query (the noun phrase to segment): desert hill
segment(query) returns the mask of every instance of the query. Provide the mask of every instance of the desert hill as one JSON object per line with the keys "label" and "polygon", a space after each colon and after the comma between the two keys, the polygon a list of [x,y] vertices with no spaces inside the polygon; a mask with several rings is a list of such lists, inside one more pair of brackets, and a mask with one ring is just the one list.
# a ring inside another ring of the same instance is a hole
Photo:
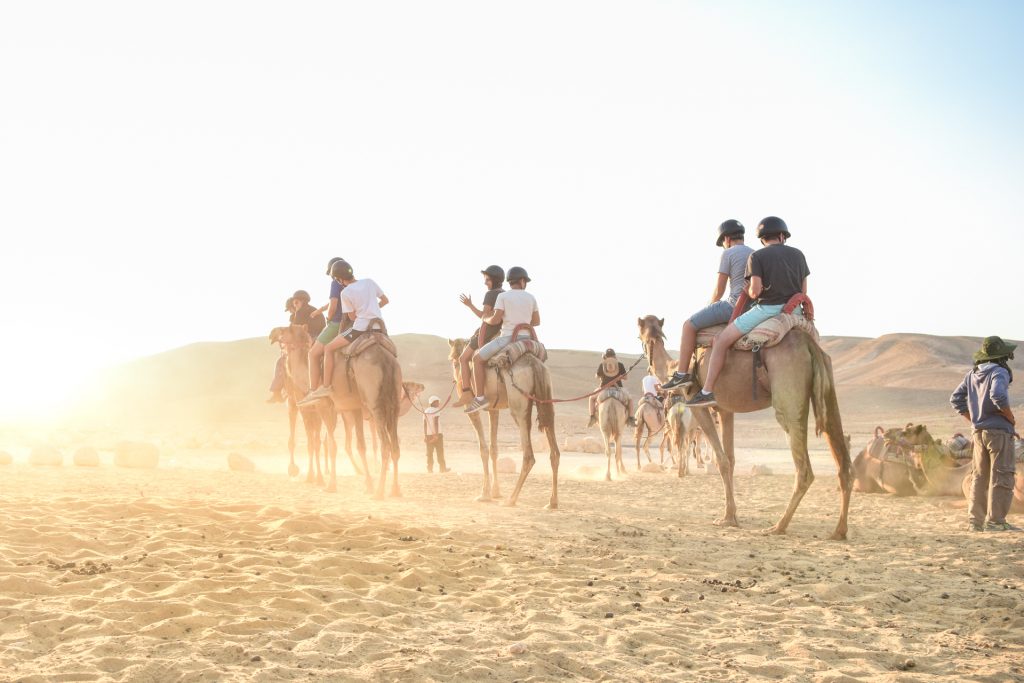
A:
{"label": "desert hill", "polygon": [[[153,427],[173,425],[179,430],[194,425],[248,425],[282,421],[282,407],[263,403],[278,350],[263,337],[236,341],[197,343],[133,361],[110,372],[104,390],[94,400],[89,411]],[[824,337],[821,344],[832,357],[846,429],[859,439],[877,424],[893,425],[913,421],[932,425],[939,436],[963,427],[959,419],[948,410],[948,396],[970,366],[971,354],[981,345],[978,337],[942,337],[919,334],[894,334],[872,339],[849,337]],[[447,340],[432,335],[405,334],[395,336],[406,378],[424,383],[428,392],[446,397],[452,385]],[[600,352],[552,349],[549,361],[557,397],[573,397],[592,390]],[[739,424],[757,442],[778,444],[781,438],[770,410],[754,415],[741,417]],[[572,431],[583,428],[586,416],[586,401],[558,405],[561,423]],[[629,388],[636,397],[647,363],[641,363],[630,375]],[[638,356],[622,355],[623,362],[630,365]]]}

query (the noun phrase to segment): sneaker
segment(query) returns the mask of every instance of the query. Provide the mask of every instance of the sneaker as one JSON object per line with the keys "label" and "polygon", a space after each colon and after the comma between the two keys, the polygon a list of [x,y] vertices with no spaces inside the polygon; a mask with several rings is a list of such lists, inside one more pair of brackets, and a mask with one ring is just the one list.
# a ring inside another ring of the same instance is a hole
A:
{"label": "sneaker", "polygon": [[329,398],[332,394],[332,387],[325,385],[311,392],[297,404],[302,405],[312,403],[323,398]]}
{"label": "sneaker", "polygon": [[685,402],[686,407],[710,407],[717,406],[717,402],[714,396],[713,392],[708,393],[698,392],[695,396]]}
{"label": "sneaker", "polygon": [[1021,531],[1018,527],[1012,525],[1007,522],[993,522],[989,521],[984,529],[987,531]]}
{"label": "sneaker", "polygon": [[982,525],[972,522],[971,521],[968,525],[966,530],[970,532],[980,532],[984,531],[984,527]]}
{"label": "sneaker", "polygon": [[463,390],[458,400],[453,403],[451,407],[463,407],[467,405],[472,401],[474,397],[472,391]]}
{"label": "sneaker", "polygon": [[597,416],[593,414],[591,414],[589,418],[588,427],[589,429],[597,424]]}
{"label": "sneaker", "polygon": [[671,390],[680,387],[688,386],[694,382],[693,376],[689,373],[684,373],[674,372],[672,377],[661,387],[665,390]]}
{"label": "sneaker", "polygon": [[635,417],[629,416],[627,419],[626,426],[634,430],[637,426],[636,422]]}
{"label": "sneaker", "polygon": [[486,409],[489,405],[488,400],[484,397],[474,397],[465,410],[465,414],[474,413]]}

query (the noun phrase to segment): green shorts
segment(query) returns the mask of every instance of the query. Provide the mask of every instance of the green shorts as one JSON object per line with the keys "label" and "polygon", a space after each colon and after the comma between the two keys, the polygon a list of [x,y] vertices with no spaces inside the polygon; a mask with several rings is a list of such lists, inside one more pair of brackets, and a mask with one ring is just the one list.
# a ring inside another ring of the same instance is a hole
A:
{"label": "green shorts", "polygon": [[338,335],[340,327],[340,322],[328,322],[325,328],[317,337],[316,341],[322,345],[326,345]]}

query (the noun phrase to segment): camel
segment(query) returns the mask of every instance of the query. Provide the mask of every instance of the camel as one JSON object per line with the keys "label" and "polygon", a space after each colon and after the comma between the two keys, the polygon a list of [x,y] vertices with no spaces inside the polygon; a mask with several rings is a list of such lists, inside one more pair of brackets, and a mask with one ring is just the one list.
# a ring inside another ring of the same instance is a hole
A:
{"label": "camel", "polygon": [[889,493],[900,496],[923,495],[936,496],[959,495],[963,481],[971,471],[970,463],[959,463],[952,455],[949,448],[932,438],[925,426],[909,424],[905,427],[885,430],[881,427],[876,427],[873,437],[853,461],[854,485],[855,490],[867,493]]}
{"label": "camel", "polygon": [[617,475],[622,475],[626,472],[622,459],[622,439],[626,432],[627,410],[628,398],[622,389],[614,387],[603,390],[597,397],[598,420],[605,446],[605,453],[607,457],[606,481],[611,481],[612,449],[614,443],[614,457]]}
{"label": "camel", "polygon": [[[649,463],[653,461],[651,457],[649,445],[650,440],[666,426],[666,418],[664,412],[645,395],[638,403],[635,418],[636,425],[634,435],[638,472],[641,468],[641,449],[645,452]],[[642,440],[644,431],[648,432],[646,438]]]}
{"label": "camel", "polygon": [[[380,476],[374,497],[383,500],[389,463],[394,471],[390,496],[401,496],[397,469],[400,451],[397,429],[397,420],[403,391],[401,370],[391,341],[379,321],[374,321],[365,335],[348,346],[335,352],[337,358],[331,379],[332,396],[315,402],[327,428],[326,438],[330,475],[327,492],[337,491],[336,442],[334,435],[339,413],[345,422],[346,430],[354,428],[362,467],[349,455],[356,472],[364,474],[367,491],[373,490],[373,483],[366,460],[363,430],[363,409],[370,413],[381,447]],[[364,340],[367,335],[373,338]]]}
{"label": "camel", "polygon": [[308,353],[312,340],[305,325],[292,324],[287,327],[273,328],[270,333],[270,342],[279,344],[284,348],[286,356],[286,386],[289,424],[289,435],[288,446],[290,459],[288,469],[289,476],[294,477],[298,475],[299,469],[294,458],[296,423],[297,414],[301,414],[306,437],[308,456],[309,460],[306,481],[322,485],[324,481],[320,464],[320,435],[322,423],[321,417],[315,407],[299,407],[297,402],[309,392]]}
{"label": "camel", "polygon": [[[766,533],[784,534],[798,506],[814,478],[807,447],[809,405],[813,408],[816,420],[816,434],[824,433],[836,464],[841,488],[840,515],[831,539],[844,540],[848,532],[848,515],[852,484],[851,462],[843,431],[829,357],[809,334],[794,328],[778,344],[761,350],[765,369],[760,371],[761,385],[755,398],[752,389],[752,377],[755,372],[753,353],[730,350],[725,367],[716,384],[717,410],[721,423],[721,441],[708,408],[693,410],[694,417],[712,443],[725,487],[726,507],[724,516],[716,523],[728,526],[738,526],[733,481],[735,465],[734,446],[734,415],[774,407],[777,420],[788,436],[796,471],[794,491],[783,515]],[[663,328],[664,320],[649,315],[638,319],[638,326],[648,359],[658,378],[667,379],[673,361],[665,349]],[[705,349],[697,354],[695,375],[701,384],[706,377]]]}
{"label": "camel", "polygon": [[668,403],[666,411],[666,433],[662,440],[660,447],[661,463],[665,463],[664,452],[666,445],[673,463],[677,468],[679,478],[689,474],[689,460],[691,456],[696,460],[699,466],[704,466],[705,460],[702,450],[708,443],[700,427],[695,424],[692,411],[684,405],[684,396],[678,393],[673,393],[667,398]]}
{"label": "camel", "polygon": [[[539,429],[544,432],[548,442],[552,472],[552,486],[547,509],[553,510],[558,508],[557,488],[560,454],[555,435],[551,380],[546,366],[533,354],[525,353],[509,366],[507,354],[502,353],[495,357],[500,367],[488,366],[485,387],[485,394],[491,406],[491,433],[490,452],[493,466],[496,460],[497,410],[507,407],[519,429],[523,458],[521,470],[513,490],[505,504],[515,506],[527,477],[535,462],[531,436],[533,405],[537,405]],[[477,433],[484,473],[483,490],[477,500],[484,501],[495,499],[497,490],[496,468],[489,467],[488,452],[479,418],[472,421]],[[458,358],[467,341],[466,339],[449,340],[450,356],[458,382]]]}
{"label": "camel", "polygon": [[[398,413],[399,418],[405,416],[412,408],[414,403],[425,390],[425,384],[403,380],[402,384],[403,390]],[[379,446],[377,436],[377,430],[371,413],[364,406],[363,419],[370,429],[373,456],[375,464],[379,464]],[[351,454],[351,439],[354,431],[353,426],[346,422],[346,438],[345,445],[347,453]]]}

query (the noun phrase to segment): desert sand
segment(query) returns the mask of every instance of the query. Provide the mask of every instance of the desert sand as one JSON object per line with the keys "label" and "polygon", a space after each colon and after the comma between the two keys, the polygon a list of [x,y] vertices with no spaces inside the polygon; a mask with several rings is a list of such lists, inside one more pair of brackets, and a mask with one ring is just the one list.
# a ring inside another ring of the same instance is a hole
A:
{"label": "desert sand", "polygon": [[[820,439],[811,439],[816,479],[785,537],[760,535],[783,511],[792,486],[790,456],[769,411],[737,420],[739,530],[713,526],[723,506],[719,476],[634,473],[635,453],[627,449],[628,477],[604,483],[604,455],[563,454],[559,511],[545,512],[549,483],[547,454],[542,452],[517,508],[472,502],[481,485],[478,454],[466,418],[451,410],[442,416],[452,474],[426,475],[418,414],[402,418],[401,498],[374,502],[344,463],[336,495],[288,477],[284,408],[261,403],[275,351],[262,339],[181,349],[126,366],[74,421],[0,427],[0,449],[14,456],[0,474],[0,681],[556,680],[921,680],[939,675],[964,680],[1024,680],[1024,534],[967,534],[962,500],[854,494],[849,542],[826,541],[838,511],[835,471]],[[927,423],[940,438],[963,426],[943,402],[976,340],[897,335],[877,340],[825,339],[836,366],[843,417],[857,451],[877,424]],[[406,378],[425,382],[428,393],[446,394],[449,384],[442,339],[407,335],[399,338]],[[597,354],[562,351],[551,354],[557,396],[589,388]],[[123,469],[114,464],[119,441],[152,442],[161,452],[158,469]],[[559,439],[587,434],[585,406],[571,403],[557,408]],[[502,455],[519,459],[515,431],[506,415],[499,436]],[[63,457],[63,467],[31,466],[33,448]],[[231,453],[252,463],[253,473],[227,470]],[[72,465],[81,448],[98,455],[98,466]],[[775,475],[747,476],[754,463],[768,465]],[[509,492],[515,475],[501,474],[502,492]],[[139,375],[148,378],[144,395],[131,382]],[[305,471],[305,448],[300,435],[297,458]]]}

